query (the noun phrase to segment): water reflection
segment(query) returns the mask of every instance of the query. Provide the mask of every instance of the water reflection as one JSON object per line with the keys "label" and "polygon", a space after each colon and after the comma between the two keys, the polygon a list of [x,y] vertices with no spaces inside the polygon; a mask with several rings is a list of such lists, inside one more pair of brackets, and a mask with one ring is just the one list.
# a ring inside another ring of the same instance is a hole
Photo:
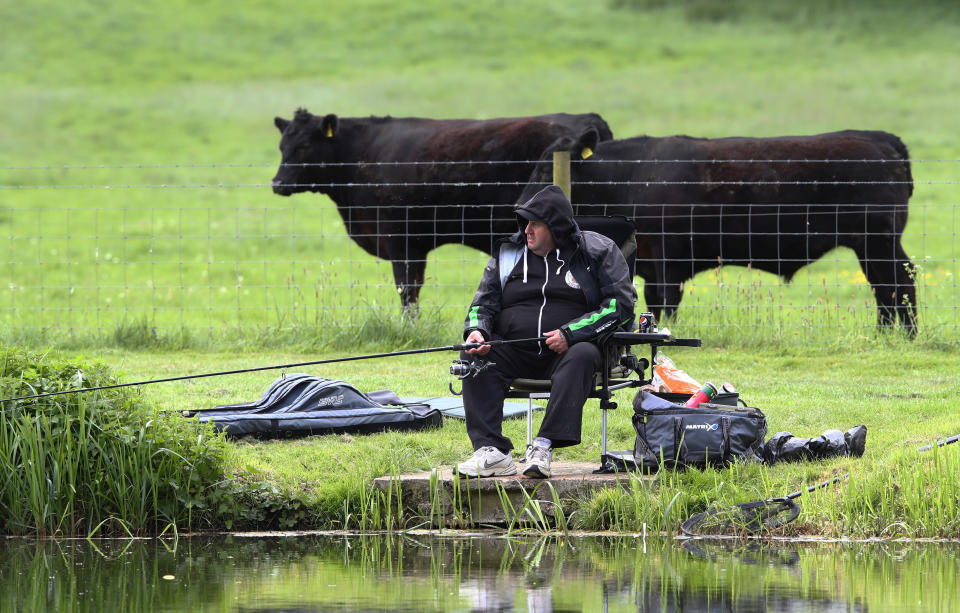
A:
{"label": "water reflection", "polygon": [[759,542],[644,540],[631,538],[512,539],[481,536],[300,536],[261,538],[233,537],[181,539],[177,541],[0,541],[0,611],[382,611],[748,611],[922,611],[957,610],[960,563],[956,545],[884,544],[777,545]]}

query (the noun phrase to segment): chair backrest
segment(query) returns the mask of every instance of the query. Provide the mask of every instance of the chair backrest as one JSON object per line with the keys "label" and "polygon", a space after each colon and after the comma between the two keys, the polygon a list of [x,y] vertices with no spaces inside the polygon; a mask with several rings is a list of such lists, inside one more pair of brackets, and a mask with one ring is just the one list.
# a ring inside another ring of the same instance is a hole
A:
{"label": "chair backrest", "polygon": [[634,225],[628,218],[621,216],[608,216],[591,215],[587,216],[575,216],[575,220],[581,230],[587,230],[599,233],[611,239],[620,247],[632,276],[635,276],[637,253],[636,230]]}

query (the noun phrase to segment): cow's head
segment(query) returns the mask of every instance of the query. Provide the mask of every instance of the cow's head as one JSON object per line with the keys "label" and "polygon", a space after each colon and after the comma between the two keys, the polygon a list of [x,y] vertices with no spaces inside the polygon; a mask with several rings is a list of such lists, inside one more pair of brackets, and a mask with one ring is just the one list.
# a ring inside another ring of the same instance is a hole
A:
{"label": "cow's head", "polygon": [[553,183],[554,174],[553,170],[553,156],[555,152],[566,151],[570,152],[571,162],[571,182],[576,182],[578,166],[577,161],[591,157],[596,149],[601,137],[595,128],[589,128],[576,137],[564,136],[557,139],[544,150],[516,204],[523,204],[544,187]]}
{"label": "cow's head", "polygon": [[272,181],[273,190],[277,194],[286,196],[303,191],[326,191],[321,184],[328,180],[322,164],[339,161],[337,151],[339,121],[337,115],[316,116],[301,108],[297,110],[292,121],[276,117],[274,123],[282,134],[279,147],[282,155],[281,165]]}

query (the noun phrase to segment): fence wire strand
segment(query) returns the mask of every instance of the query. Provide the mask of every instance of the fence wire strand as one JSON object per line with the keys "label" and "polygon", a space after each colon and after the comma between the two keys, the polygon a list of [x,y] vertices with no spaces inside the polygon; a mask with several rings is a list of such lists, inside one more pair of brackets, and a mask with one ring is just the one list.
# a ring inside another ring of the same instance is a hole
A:
{"label": "fence wire strand", "polygon": [[[379,161],[278,163],[264,162],[228,163],[160,163],[138,164],[98,164],[82,163],[14,166],[16,165],[0,166],[0,170],[92,170],[115,169],[197,169],[233,168],[334,167],[398,167],[469,166],[531,165],[544,163],[544,160],[445,160],[441,162],[433,161]],[[585,164],[619,164],[623,165],[638,164],[729,164],[735,163],[754,164],[815,164],[856,163],[899,164],[904,160],[894,159],[845,158],[839,159],[809,159],[779,158],[777,159],[658,159],[610,160],[598,159],[576,160],[572,163]],[[909,159],[912,164],[947,163],[953,164],[960,163],[958,159],[935,159]]]}
{"label": "fence wire strand", "polygon": [[[434,308],[453,330],[459,327],[494,242],[517,226],[509,203],[477,203],[461,197],[470,190],[510,189],[518,194],[527,181],[410,181],[406,180],[303,182],[284,185],[294,191],[373,189],[410,198],[420,189],[447,194],[442,204],[417,199],[373,203],[362,208],[340,207],[315,193],[284,201],[271,194],[272,182],[202,181],[80,183],[67,180],[73,171],[221,170],[230,172],[279,167],[266,163],[178,164],[86,164],[2,166],[3,172],[64,171],[63,177],[30,184],[23,176],[0,182],[4,195],[0,224],[7,227],[5,280],[0,287],[0,310],[6,336],[111,334],[135,324],[161,330],[256,331],[271,327],[361,328],[372,310],[398,314],[403,287],[419,284],[421,312]],[[744,245],[746,255],[720,252],[710,261],[690,256],[671,257],[670,262],[698,273],[682,285],[681,320],[704,331],[783,331],[796,327],[854,330],[875,326],[877,315],[876,291],[851,248],[840,240],[818,257],[811,257],[810,242],[831,239],[830,228],[810,231],[810,220],[833,219],[833,233],[853,222],[865,239],[890,231],[873,225],[873,216],[899,213],[907,207],[894,203],[777,202],[756,200],[750,203],[685,203],[689,210],[677,212],[675,202],[650,203],[631,209],[635,226],[663,240]],[[829,188],[915,187],[904,243],[913,263],[921,323],[954,340],[958,338],[957,243],[959,197],[951,189],[960,159],[909,160],[924,178],[912,181],[834,180],[641,181],[621,180],[575,182],[572,188],[606,187],[614,189]],[[830,159],[732,160],[674,160],[584,160],[577,164],[750,164],[899,163],[903,160]],[[522,164],[533,169],[544,160],[443,162],[380,162],[279,165],[283,167],[388,167],[489,166],[495,174],[503,165]],[[872,267],[894,267],[903,262],[890,245],[867,255]],[[622,203],[578,203],[583,212],[602,214],[622,213]],[[665,282],[638,276],[639,310],[644,309],[644,289],[667,287]],[[75,190],[77,196],[35,197],[45,190]],[[101,190],[106,193],[84,198],[83,190]]]}

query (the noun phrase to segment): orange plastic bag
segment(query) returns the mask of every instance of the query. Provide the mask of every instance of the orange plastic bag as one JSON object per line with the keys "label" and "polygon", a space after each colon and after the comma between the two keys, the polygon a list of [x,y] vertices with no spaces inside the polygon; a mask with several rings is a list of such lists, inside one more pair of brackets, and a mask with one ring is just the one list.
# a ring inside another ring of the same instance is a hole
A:
{"label": "orange plastic bag", "polygon": [[655,358],[655,362],[652,383],[659,391],[693,394],[701,390],[701,384],[683,370],[677,368],[670,358],[663,354],[658,352]]}

